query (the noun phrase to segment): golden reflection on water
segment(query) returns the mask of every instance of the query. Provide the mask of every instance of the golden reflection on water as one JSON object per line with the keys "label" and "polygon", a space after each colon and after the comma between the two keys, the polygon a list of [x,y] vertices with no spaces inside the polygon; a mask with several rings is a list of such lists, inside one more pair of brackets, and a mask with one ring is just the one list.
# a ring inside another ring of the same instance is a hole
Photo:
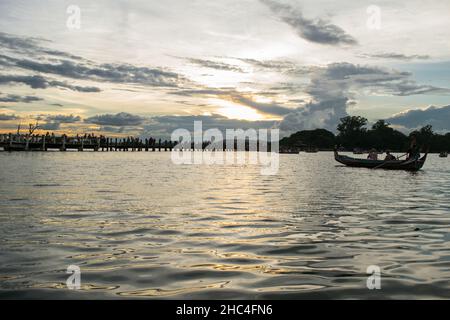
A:
{"label": "golden reflection on water", "polygon": [[230,281],[222,281],[224,282],[211,283],[199,286],[193,286],[188,288],[170,289],[145,289],[139,290],[118,292],[117,294],[120,296],[128,296],[133,297],[133,296],[137,297],[138,296],[143,297],[147,296],[148,297],[158,297],[171,296],[181,294],[189,293],[203,290],[208,289],[218,289],[226,287],[226,285],[230,283]]}

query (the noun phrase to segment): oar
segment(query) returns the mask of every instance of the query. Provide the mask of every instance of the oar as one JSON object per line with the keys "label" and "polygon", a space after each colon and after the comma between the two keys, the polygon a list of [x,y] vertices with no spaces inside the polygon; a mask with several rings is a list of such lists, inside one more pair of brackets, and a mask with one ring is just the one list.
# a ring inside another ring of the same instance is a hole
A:
{"label": "oar", "polygon": [[[387,160],[389,161],[385,161],[381,164],[377,166],[372,168],[373,169],[377,169],[381,167],[387,163],[392,161],[394,160]],[[401,156],[397,157],[397,160],[409,154],[407,153]]]}

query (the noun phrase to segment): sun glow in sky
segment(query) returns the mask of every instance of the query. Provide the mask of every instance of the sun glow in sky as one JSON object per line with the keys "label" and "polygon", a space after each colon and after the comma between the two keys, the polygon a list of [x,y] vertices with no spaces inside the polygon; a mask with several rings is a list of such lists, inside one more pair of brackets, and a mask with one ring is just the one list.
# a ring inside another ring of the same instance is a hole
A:
{"label": "sun glow in sky", "polygon": [[266,118],[263,115],[251,108],[231,102],[217,99],[210,99],[211,104],[219,106],[219,108],[215,111],[219,114],[231,119],[246,120],[251,121],[262,120]]}

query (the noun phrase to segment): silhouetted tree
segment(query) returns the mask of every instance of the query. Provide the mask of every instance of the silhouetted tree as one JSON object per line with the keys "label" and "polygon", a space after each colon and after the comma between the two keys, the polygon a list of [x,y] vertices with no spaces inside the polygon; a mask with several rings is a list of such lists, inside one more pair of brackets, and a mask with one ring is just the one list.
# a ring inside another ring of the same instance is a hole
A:
{"label": "silhouetted tree", "polygon": [[320,149],[327,149],[332,150],[336,143],[336,139],[333,133],[327,130],[323,129],[316,129],[314,130],[305,130],[294,133],[290,137],[286,137],[280,140],[280,146],[285,146],[302,148],[309,147],[316,147]]}
{"label": "silhouetted tree", "polygon": [[363,117],[359,116],[348,116],[340,119],[341,123],[336,127],[339,132],[338,137],[339,143],[348,148],[361,147],[364,145],[364,136],[367,131],[365,127],[367,124],[367,119]]}
{"label": "silhouetted tree", "polygon": [[369,148],[374,148],[381,151],[388,150],[402,150],[407,147],[408,138],[402,133],[391,128],[389,123],[384,120],[378,120],[367,133],[364,143],[364,147]]}

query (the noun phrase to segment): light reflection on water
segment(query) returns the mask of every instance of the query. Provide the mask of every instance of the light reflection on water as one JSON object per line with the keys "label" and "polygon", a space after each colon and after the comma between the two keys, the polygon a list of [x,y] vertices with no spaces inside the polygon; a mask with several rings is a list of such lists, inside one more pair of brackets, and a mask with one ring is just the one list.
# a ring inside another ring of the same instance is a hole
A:
{"label": "light reflection on water", "polygon": [[[119,298],[123,297],[198,298],[450,298],[450,278],[450,161],[431,154],[422,172],[414,173],[341,167],[334,161],[332,153],[281,155],[279,173],[275,176],[260,176],[260,167],[253,165],[210,166],[206,165],[172,165],[169,153],[95,153],[91,152],[19,153],[0,152],[0,298]],[[81,266],[81,291],[66,290],[66,267],[72,264]],[[366,267],[378,264],[382,270],[382,290],[366,289]]]}

